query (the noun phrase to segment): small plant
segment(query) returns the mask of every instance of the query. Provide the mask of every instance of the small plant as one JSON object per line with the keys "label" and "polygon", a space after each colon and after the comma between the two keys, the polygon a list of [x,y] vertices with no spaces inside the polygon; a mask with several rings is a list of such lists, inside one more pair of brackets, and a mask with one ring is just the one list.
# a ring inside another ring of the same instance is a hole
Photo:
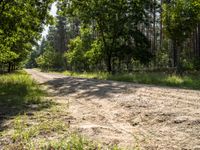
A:
{"label": "small plant", "polygon": [[99,146],[97,146],[97,144],[92,143],[94,142],[89,141],[82,137],[76,134],[72,134],[71,136],[65,138],[60,141],[53,141],[47,142],[49,143],[45,145],[40,149],[45,150],[98,150],[103,149]]}

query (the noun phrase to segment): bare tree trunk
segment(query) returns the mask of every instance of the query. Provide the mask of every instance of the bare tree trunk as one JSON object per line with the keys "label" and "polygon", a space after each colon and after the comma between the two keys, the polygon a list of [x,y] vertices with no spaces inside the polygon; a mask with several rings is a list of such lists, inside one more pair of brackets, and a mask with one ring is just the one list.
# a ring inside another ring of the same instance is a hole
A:
{"label": "bare tree trunk", "polygon": [[197,34],[196,43],[197,57],[199,57],[200,59],[200,22],[197,26]]}
{"label": "bare tree trunk", "polygon": [[154,54],[156,50],[156,38],[157,40],[156,35],[156,0],[154,0],[153,11],[153,50],[152,48],[153,52]]}
{"label": "bare tree trunk", "polygon": [[9,61],[8,66],[8,73],[12,72],[11,71],[11,63]]}
{"label": "bare tree trunk", "polygon": [[163,8],[162,10],[163,0],[161,0],[160,4],[161,2],[160,15],[160,51],[162,49],[163,37],[163,29],[162,16]]}
{"label": "bare tree trunk", "polygon": [[173,67],[177,68],[176,69],[176,73],[178,74],[182,74],[182,70],[180,61],[182,61],[180,59],[181,45],[177,40],[173,40]]}
{"label": "bare tree trunk", "polygon": [[107,70],[110,74],[112,71],[112,64],[110,63],[112,63],[111,59],[111,55],[109,54],[107,54]]}

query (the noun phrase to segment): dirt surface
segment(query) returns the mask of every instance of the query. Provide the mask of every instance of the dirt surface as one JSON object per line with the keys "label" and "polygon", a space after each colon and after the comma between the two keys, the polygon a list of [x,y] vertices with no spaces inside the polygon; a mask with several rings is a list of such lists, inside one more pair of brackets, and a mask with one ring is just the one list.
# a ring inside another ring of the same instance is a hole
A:
{"label": "dirt surface", "polygon": [[70,116],[68,120],[70,123],[70,128],[87,137],[95,140],[106,145],[118,145],[127,149],[137,148],[141,149],[167,149],[189,149],[200,150],[200,91],[187,90],[152,86],[131,84],[120,82],[106,81],[91,79],[87,79],[68,77],[58,74],[43,73],[36,70],[26,70],[37,81],[42,84],[48,85],[49,91],[53,97],[53,98],[61,103],[69,103],[69,108]]}

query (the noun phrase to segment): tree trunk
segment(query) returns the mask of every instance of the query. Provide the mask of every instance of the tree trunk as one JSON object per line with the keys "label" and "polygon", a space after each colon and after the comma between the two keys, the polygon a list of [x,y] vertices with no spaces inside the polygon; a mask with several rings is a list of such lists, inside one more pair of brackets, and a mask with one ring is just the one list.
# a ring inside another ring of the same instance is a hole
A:
{"label": "tree trunk", "polygon": [[200,59],[200,22],[197,27],[197,34],[196,43],[196,47],[197,57],[199,57]]}
{"label": "tree trunk", "polygon": [[156,0],[154,0],[153,13],[153,49],[152,50],[154,51],[152,51],[154,55],[156,52],[156,37],[157,39],[156,34]]}
{"label": "tree trunk", "polygon": [[107,54],[107,70],[110,74],[112,71],[112,65],[111,62],[112,64],[111,59],[111,55],[109,54]]}
{"label": "tree trunk", "polygon": [[11,63],[9,61],[8,66],[8,73],[12,72],[11,71]]}
{"label": "tree trunk", "polygon": [[163,8],[162,10],[163,0],[161,0],[160,4],[161,2],[160,15],[160,51],[162,49],[163,37],[163,27],[162,20],[162,16]]}
{"label": "tree trunk", "polygon": [[182,72],[182,70],[180,62],[180,55],[181,45],[179,43],[179,41],[178,43],[175,39],[173,42],[173,67],[176,68],[176,72],[177,74],[181,74]]}

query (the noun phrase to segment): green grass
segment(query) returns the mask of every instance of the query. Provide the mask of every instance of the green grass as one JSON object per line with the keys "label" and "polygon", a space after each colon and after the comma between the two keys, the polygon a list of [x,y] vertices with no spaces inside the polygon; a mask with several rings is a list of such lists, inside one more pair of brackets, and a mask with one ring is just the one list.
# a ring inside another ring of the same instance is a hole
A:
{"label": "green grass", "polygon": [[[105,149],[105,146],[99,144],[93,141],[87,139],[77,133],[70,132],[69,123],[64,120],[63,116],[67,116],[66,109],[67,103],[66,105],[62,104],[63,105],[56,105],[43,111],[35,112],[33,116],[29,116],[25,114],[23,115],[19,115],[14,118],[10,121],[10,128],[6,130],[0,134],[3,139],[6,139],[2,145],[4,149],[8,150],[12,149],[16,149],[35,150],[35,149],[42,150],[98,150]],[[116,146],[106,148],[109,150],[121,150]]]}
{"label": "green grass", "polygon": [[[92,78],[105,80],[108,79],[109,75],[110,77],[109,73],[103,72],[84,72],[82,73],[70,71],[62,71],[64,72],[59,72],[67,76],[79,77],[84,78]],[[56,73],[58,72],[53,72]]]}
{"label": "green grass", "polygon": [[200,76],[194,75],[183,75],[185,76],[172,75],[161,73],[135,73],[131,74],[113,75],[112,75],[107,78],[111,80],[122,81],[131,82],[135,83],[148,84],[159,85],[166,86],[183,88],[194,89],[200,89]]}
{"label": "green grass", "polygon": [[136,83],[143,84],[158,85],[163,86],[176,87],[190,89],[194,89],[199,90],[200,88],[200,76],[197,74],[189,74],[181,76],[176,75],[174,74],[170,74],[158,72],[156,73],[148,72],[144,72],[126,73],[113,75],[106,73],[102,72],[92,73],[83,72],[85,73],[80,73],[68,71],[61,72],[61,73],[67,76],[81,77],[84,78],[92,78],[97,79],[108,80],[119,81]]}
{"label": "green grass", "polygon": [[21,106],[26,103],[39,103],[41,99],[45,94],[45,92],[41,90],[41,89],[37,83],[31,79],[29,75],[27,75],[24,71],[20,71],[12,74],[0,75],[0,105],[4,105],[11,106],[15,105],[16,106]]}

